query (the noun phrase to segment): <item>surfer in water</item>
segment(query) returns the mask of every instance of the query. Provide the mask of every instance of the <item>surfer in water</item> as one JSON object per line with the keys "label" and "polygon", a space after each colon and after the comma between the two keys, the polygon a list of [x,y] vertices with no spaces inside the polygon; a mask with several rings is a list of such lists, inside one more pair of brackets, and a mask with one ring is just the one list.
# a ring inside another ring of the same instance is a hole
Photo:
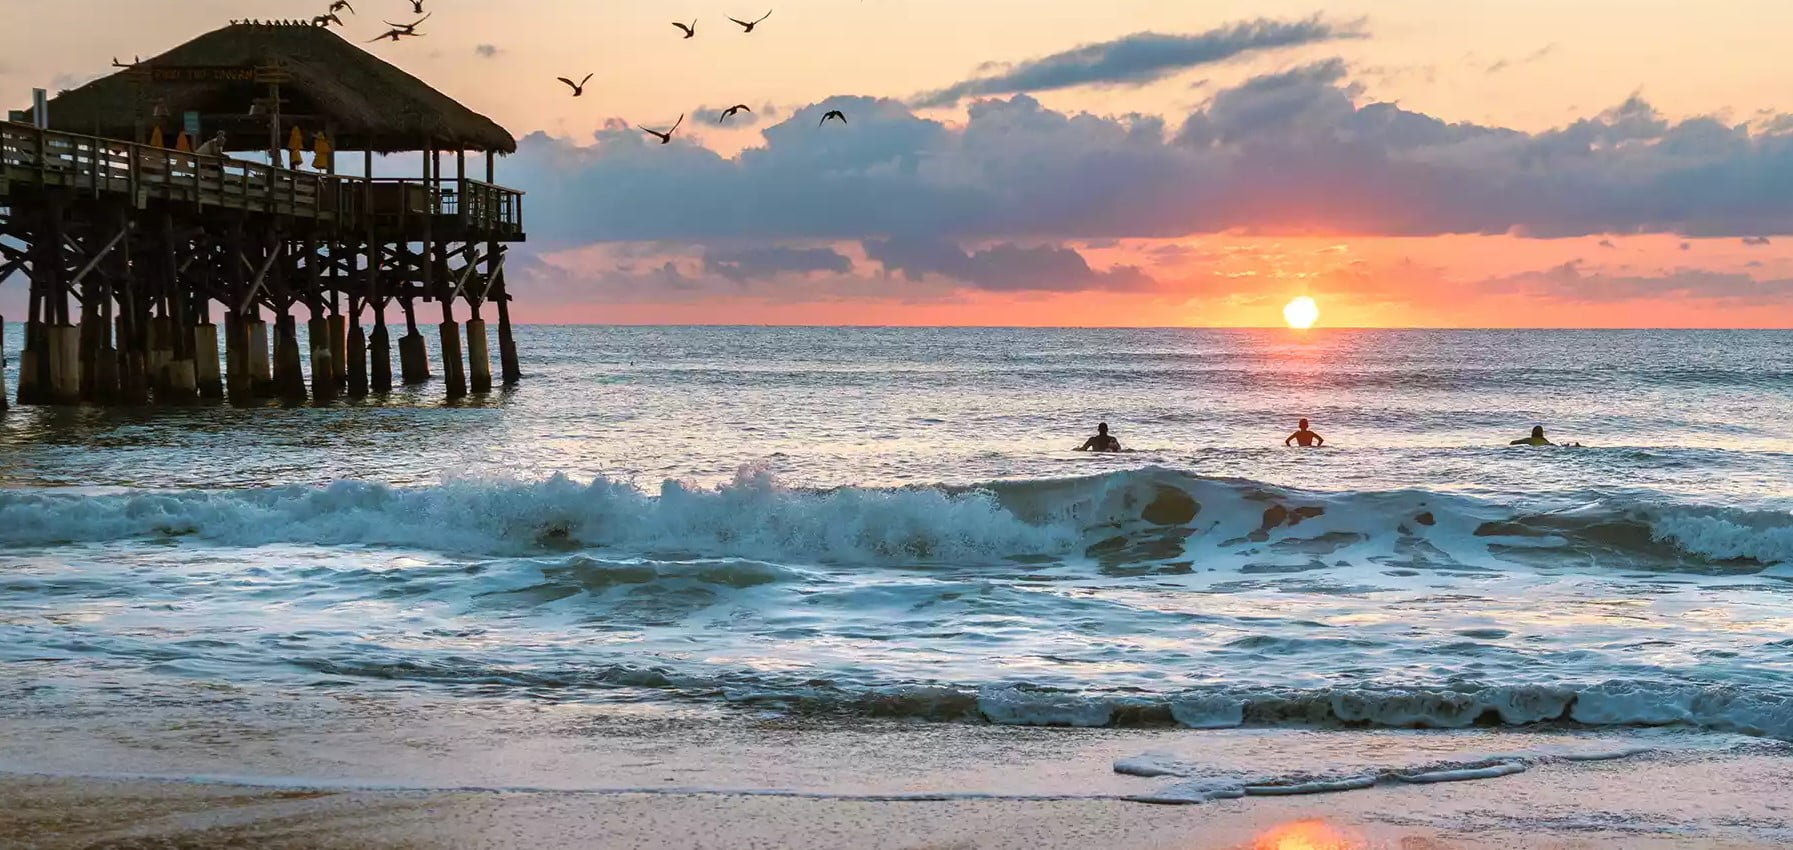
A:
{"label": "surfer in water", "polygon": [[1324,447],[1325,439],[1320,435],[1309,429],[1309,419],[1303,418],[1298,421],[1298,429],[1285,439],[1285,447],[1298,442],[1301,447]]}
{"label": "surfer in water", "polygon": [[1075,451],[1110,452],[1121,452],[1122,448],[1117,438],[1110,434],[1108,424],[1104,422],[1098,425],[1098,433],[1090,438],[1080,447]]}
{"label": "surfer in water", "polygon": [[1544,429],[1542,425],[1536,425],[1532,430],[1530,437],[1512,441],[1509,445],[1540,446],[1549,446],[1556,445],[1546,438]]}

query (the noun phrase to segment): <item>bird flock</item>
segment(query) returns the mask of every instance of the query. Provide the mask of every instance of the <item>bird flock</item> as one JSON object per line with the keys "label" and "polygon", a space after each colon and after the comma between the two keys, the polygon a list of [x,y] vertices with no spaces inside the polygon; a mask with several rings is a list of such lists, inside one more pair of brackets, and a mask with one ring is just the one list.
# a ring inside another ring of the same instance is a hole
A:
{"label": "bird flock", "polygon": [[[424,8],[426,0],[405,0],[418,18],[410,24],[381,19],[388,29],[366,43],[385,41],[398,42],[404,39],[424,36],[417,28],[434,14]],[[310,25],[326,28],[334,26],[347,27],[339,13],[357,14],[350,0],[332,0],[324,12],[310,19]],[[671,144],[673,136],[682,125],[686,116],[682,113],[673,126],[664,132],[637,125],[641,131],[658,139],[661,145]],[[743,35],[751,34],[772,16],[773,9],[752,20],[730,17],[729,21],[740,27]],[[558,81],[568,87],[571,97],[581,97],[594,74],[588,73],[576,82],[569,76],[556,77]],[[717,124],[725,124],[741,113],[753,113],[747,104],[737,104],[722,111],[717,120]],[[682,39],[688,40],[697,37],[699,20],[694,19],[689,23],[675,21],[670,24],[683,33]],[[825,126],[830,120],[837,120],[844,125],[849,121],[840,109],[826,111],[817,127]],[[259,24],[265,22],[249,20],[244,21],[232,20],[232,24]],[[265,23],[303,24],[303,20]]]}
{"label": "bird flock", "polygon": [[[674,135],[682,125],[686,116],[682,113],[673,126],[665,131],[656,130],[637,124],[637,129],[657,139],[661,145],[670,144]],[[743,35],[754,33],[757,27],[771,17],[773,10],[769,10],[764,14],[753,20],[729,17],[728,20],[740,27]],[[572,97],[581,97],[593,74],[587,73],[584,78],[576,82],[567,75],[555,78],[568,87]],[[717,118],[717,124],[725,124],[741,113],[753,113],[752,109],[746,104],[735,104],[722,111]],[[690,22],[674,21],[670,25],[682,33],[682,40],[694,39],[698,33],[698,18]],[[847,116],[841,110],[830,110],[823,117],[818,127],[824,125],[830,120],[837,120],[843,124],[847,123]]]}

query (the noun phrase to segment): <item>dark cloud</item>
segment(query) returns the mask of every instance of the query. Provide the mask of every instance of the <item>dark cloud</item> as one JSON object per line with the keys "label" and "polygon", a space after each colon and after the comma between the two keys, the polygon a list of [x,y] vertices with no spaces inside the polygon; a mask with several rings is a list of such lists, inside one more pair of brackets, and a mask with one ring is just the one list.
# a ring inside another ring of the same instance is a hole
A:
{"label": "dark cloud", "polygon": [[1077,250],[1052,245],[1026,247],[1004,243],[968,252],[955,242],[928,238],[900,238],[864,243],[867,258],[882,264],[887,271],[917,282],[931,276],[947,277],[979,289],[994,291],[1063,291],[1108,290],[1137,291],[1157,288],[1157,282],[1136,267],[1124,266],[1106,271],[1095,271]]}
{"label": "dark cloud", "polygon": [[493,44],[486,43],[475,46],[475,53],[481,57],[486,58],[492,58],[502,51],[500,48]]}
{"label": "dark cloud", "polygon": [[1765,246],[1771,244],[1771,240],[1765,236],[1748,236],[1741,239],[1743,245],[1750,246]]}
{"label": "dark cloud", "polygon": [[[922,236],[954,241],[1164,238],[1230,230],[1283,234],[1314,232],[1369,235],[1502,234],[1553,237],[1674,233],[1688,238],[1793,234],[1793,130],[1777,133],[1702,117],[1670,122],[1639,97],[1560,128],[1536,133],[1444,120],[1387,103],[1366,102],[1342,62],[1331,60],[1259,77],[1218,93],[1169,133],[1159,117],[1072,114],[1049,110],[1027,95],[976,101],[958,127],[923,118],[896,100],[834,97],[762,128],[763,143],[728,158],[684,138],[664,147],[615,121],[587,148],[533,134],[505,164],[507,181],[528,187],[533,235],[552,241],[856,240]],[[844,109],[851,124],[817,129],[822,110]]]}
{"label": "dark cloud", "polygon": [[1333,24],[1316,17],[1295,21],[1261,19],[1237,23],[1191,36],[1143,32],[1106,42],[1084,45],[1068,51],[1018,63],[999,72],[966,80],[916,98],[917,107],[947,106],[972,96],[1047,91],[1087,85],[1146,84],[1194,67],[1225,61],[1252,52],[1362,36],[1357,24]]}
{"label": "dark cloud", "polygon": [[770,246],[746,248],[706,250],[704,261],[705,271],[736,281],[774,277],[783,274],[803,274],[829,272],[837,274],[850,273],[854,267],[851,259],[830,248],[796,248]]}
{"label": "dark cloud", "polygon": [[1653,299],[1695,299],[1745,305],[1785,305],[1793,295],[1793,279],[1757,280],[1745,274],[1695,269],[1679,269],[1657,276],[1616,275],[1600,270],[1590,270],[1577,260],[1547,269],[1487,281],[1480,289],[1492,293],[1516,293],[1573,302],[1598,303]]}

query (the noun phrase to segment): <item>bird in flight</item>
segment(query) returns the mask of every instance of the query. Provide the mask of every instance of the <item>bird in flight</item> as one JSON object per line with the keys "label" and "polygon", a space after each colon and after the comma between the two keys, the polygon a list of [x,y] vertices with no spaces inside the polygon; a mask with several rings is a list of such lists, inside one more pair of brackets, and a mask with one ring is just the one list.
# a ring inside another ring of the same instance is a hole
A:
{"label": "bird in flight", "polygon": [[694,21],[689,25],[678,22],[673,22],[672,25],[686,32],[683,38],[687,39],[694,38],[696,31],[696,26],[697,22],[695,18]]}
{"label": "bird in flight", "polygon": [[345,10],[354,13],[355,11],[350,3],[346,0],[335,0],[330,5],[327,12],[331,14]]}
{"label": "bird in flight", "polygon": [[817,127],[823,126],[829,119],[838,119],[844,125],[848,123],[846,117],[842,111],[838,110],[831,110],[825,113]]}
{"label": "bird in flight", "polygon": [[683,113],[673,127],[664,133],[639,126],[637,127],[643,131],[660,139],[662,145],[669,144],[673,135],[682,123],[684,117]]}
{"label": "bird in flight", "polygon": [[771,16],[772,12],[770,9],[765,15],[751,22],[733,18],[728,18],[744,28],[744,34],[752,33],[757,25]]}
{"label": "bird in flight", "polygon": [[585,84],[592,78],[593,74],[588,73],[582,80],[576,83],[566,77],[558,77],[557,79],[572,88],[572,97],[578,97],[582,96]]}
{"label": "bird in flight", "polygon": [[331,25],[344,25],[342,21],[335,12],[328,12],[321,15],[315,16],[312,20],[313,26],[327,27]]}
{"label": "bird in flight", "polygon": [[415,14],[424,14],[424,0],[409,0],[413,6]]}
{"label": "bird in flight", "polygon": [[431,14],[426,14],[416,22],[401,25],[388,21],[384,22],[392,29],[370,41],[378,41],[386,39],[396,42],[402,37],[409,36],[420,36],[421,34],[415,31],[417,27],[429,18]]}
{"label": "bird in flight", "polygon": [[719,117],[718,123],[724,123],[730,118],[741,112],[753,113],[753,110],[745,104],[737,104],[723,111]]}

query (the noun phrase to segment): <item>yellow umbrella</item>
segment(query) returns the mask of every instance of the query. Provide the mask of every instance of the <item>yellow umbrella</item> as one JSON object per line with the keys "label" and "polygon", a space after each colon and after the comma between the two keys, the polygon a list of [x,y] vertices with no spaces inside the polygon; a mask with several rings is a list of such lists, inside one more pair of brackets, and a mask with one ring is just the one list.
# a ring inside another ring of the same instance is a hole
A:
{"label": "yellow umbrella", "polygon": [[152,130],[149,137],[148,145],[152,147],[159,148],[164,147],[164,135],[160,126],[155,126]]}
{"label": "yellow umbrella", "polygon": [[312,164],[313,168],[326,171],[331,170],[333,149],[325,133],[321,131],[314,135],[313,146],[314,156]]}
{"label": "yellow umbrella", "polygon": [[297,168],[301,164],[303,151],[303,135],[298,127],[294,125],[289,136],[287,147],[290,153],[289,167]]}
{"label": "yellow umbrella", "polygon": [[174,149],[179,152],[192,152],[191,142],[184,129],[177,134]]}

